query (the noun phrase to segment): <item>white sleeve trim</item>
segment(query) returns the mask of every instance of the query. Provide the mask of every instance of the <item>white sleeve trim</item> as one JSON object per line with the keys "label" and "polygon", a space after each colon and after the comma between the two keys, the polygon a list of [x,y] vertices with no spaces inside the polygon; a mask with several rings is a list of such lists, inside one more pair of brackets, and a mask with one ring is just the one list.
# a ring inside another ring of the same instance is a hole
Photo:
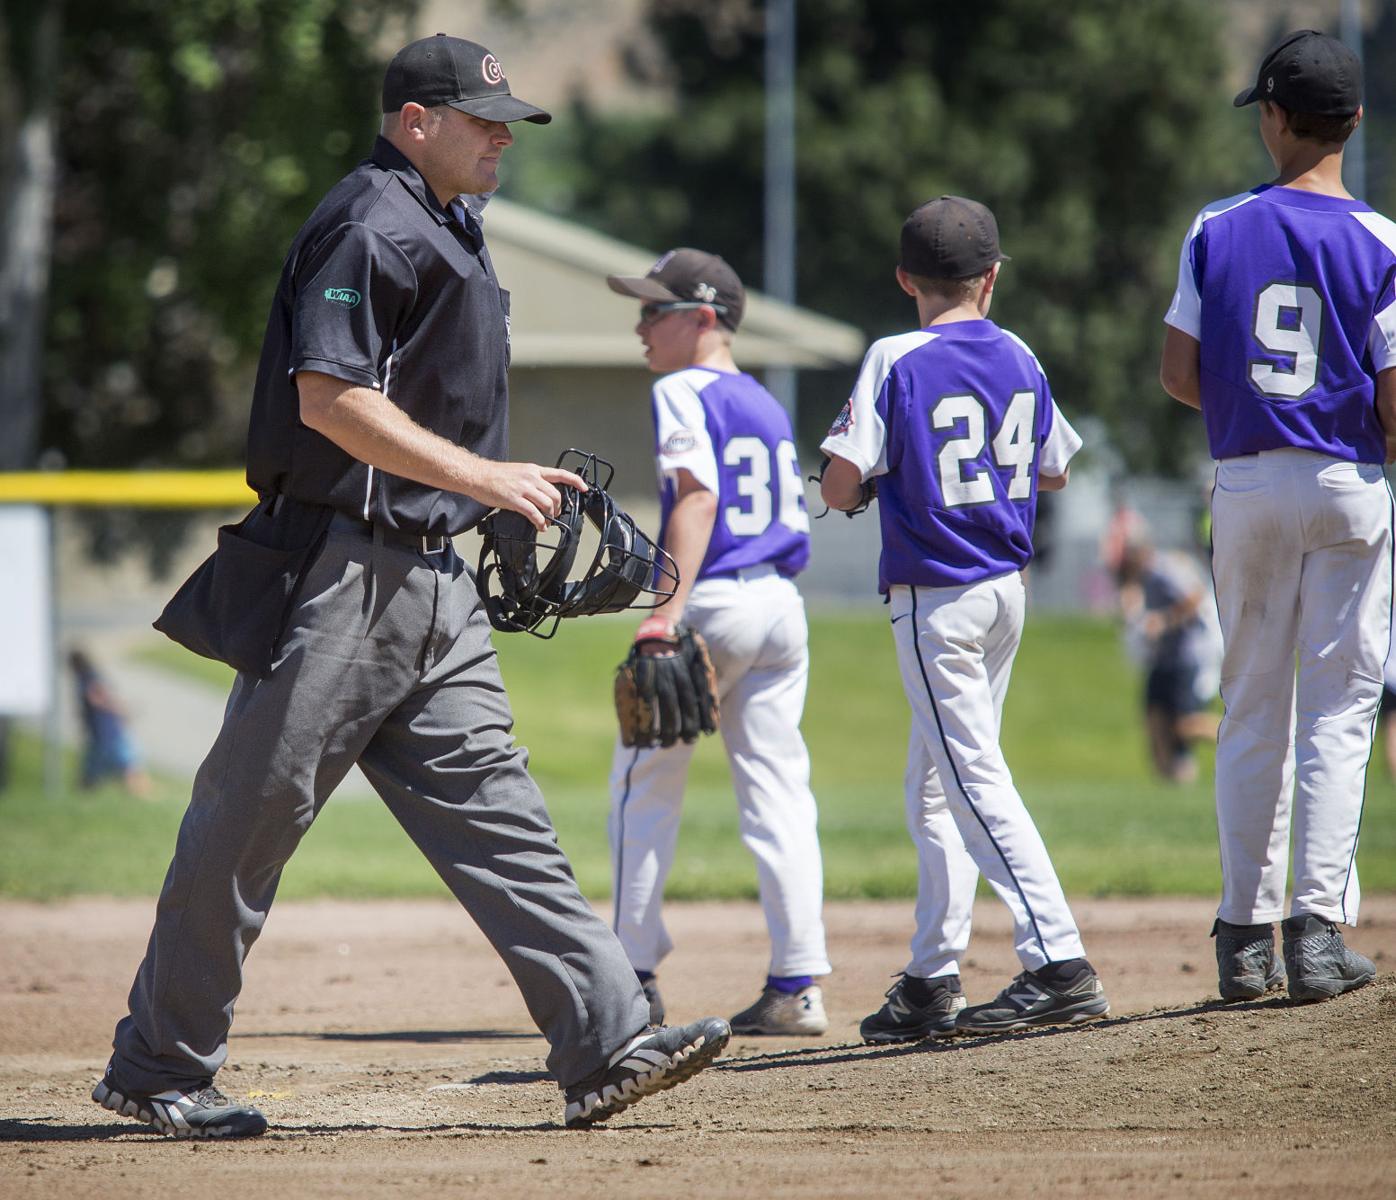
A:
{"label": "white sleeve trim", "polygon": [[1046,373],[1032,348],[1020,337],[1011,331],[1000,326],[1000,331],[1022,349],[1030,358],[1045,382]]}
{"label": "white sleeve trim", "polygon": [[[1369,334],[1368,343],[1375,370],[1380,371],[1396,366],[1396,301],[1375,315]],[[1376,212],[1357,212],[1350,214],[1396,257],[1396,223]]]}
{"label": "white sleeve trim", "polygon": [[1184,241],[1179,258],[1178,282],[1172,302],[1164,318],[1165,323],[1191,336],[1196,340],[1201,341],[1201,302],[1192,268],[1190,251],[1205,222],[1256,199],[1255,193],[1248,192],[1210,203],[1196,217]]}
{"label": "white sleeve trim", "polygon": [[858,468],[863,481],[887,472],[885,424],[876,411],[876,402],[896,362],[909,353],[926,345],[939,335],[919,329],[913,332],[880,339],[871,346],[866,354],[851,396],[819,448],[826,454],[845,459]]}
{"label": "white sleeve trim", "polygon": [[1054,399],[1052,403],[1052,426],[1039,458],[1039,473],[1058,477],[1065,473],[1071,459],[1082,447],[1083,441],[1061,412]]}
{"label": "white sleeve trim", "polygon": [[656,434],[656,467],[660,477],[675,476],[680,469],[687,469],[702,486],[716,495],[720,489],[718,467],[700,391],[718,375],[714,372],[697,368],[689,368],[663,377],[654,384],[652,394]]}
{"label": "white sleeve trim", "polygon": [[1368,342],[1375,370],[1379,372],[1396,366],[1396,301],[1375,316],[1369,335]]}

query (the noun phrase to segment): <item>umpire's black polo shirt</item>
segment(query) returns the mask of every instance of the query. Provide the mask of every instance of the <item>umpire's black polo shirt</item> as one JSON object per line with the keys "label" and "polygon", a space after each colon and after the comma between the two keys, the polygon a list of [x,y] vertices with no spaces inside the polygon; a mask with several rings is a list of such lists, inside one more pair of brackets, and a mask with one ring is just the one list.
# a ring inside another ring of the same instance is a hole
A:
{"label": "umpire's black polo shirt", "polygon": [[507,457],[508,294],[500,289],[477,226],[465,227],[440,203],[408,159],[381,137],[372,154],[329,192],[297,235],[285,263],[265,335],[250,420],[247,478],[261,496],[282,493],[298,500],[320,504],[409,533],[453,534],[473,526],[487,509],[477,501],[394,476],[355,460],[324,436],[301,423],[294,373],[306,369],[380,390],[420,425],[490,460]]}

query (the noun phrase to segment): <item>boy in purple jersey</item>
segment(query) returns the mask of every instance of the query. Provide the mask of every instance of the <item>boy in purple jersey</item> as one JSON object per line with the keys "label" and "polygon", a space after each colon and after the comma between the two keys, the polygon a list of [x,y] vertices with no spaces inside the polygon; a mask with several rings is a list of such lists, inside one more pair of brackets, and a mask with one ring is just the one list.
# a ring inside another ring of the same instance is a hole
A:
{"label": "boy in purple jersey", "polygon": [[[1347,193],[1342,184],[1343,145],[1361,118],[1360,64],[1340,42],[1308,29],[1284,38],[1262,61],[1256,84],[1236,97],[1236,106],[1259,102],[1260,135],[1279,172],[1274,182],[1204,208],[1185,239],[1162,359],[1161,382],[1174,398],[1202,412],[1217,471],[1213,500],[1213,566],[1224,645],[1221,689],[1226,711],[1217,737],[1216,796],[1223,879],[1214,937],[1223,999],[1256,999],[1285,980],[1293,1000],[1326,999],[1370,982],[1374,964],[1345,946],[1337,923],[1356,924],[1359,894],[1355,861],[1365,777],[1391,630],[1392,510],[1381,464],[1391,458],[1396,419],[1396,226]],[[1284,908],[1291,823],[1293,827],[1293,889],[1287,917]],[[1275,958],[1272,922],[1282,919],[1283,972]]]}
{"label": "boy in purple jersey", "polygon": [[[642,301],[637,330],[651,371],[662,375],[651,391],[661,503],[661,542],[678,564],[680,582],[674,596],[642,623],[634,638],[646,650],[671,643],[681,619],[705,638],[718,678],[721,731],[732,771],[743,840],[756,859],[759,893],[773,947],[766,982],[757,1001],[732,1019],[734,1031],[747,1034],[823,1034],[828,1027],[817,977],[829,973],[822,916],[822,866],[807,752],[799,730],[808,676],[807,628],[802,599],[792,580],[809,557],[809,522],[789,417],[772,395],[734,363],[731,342],[744,311],[744,289],[729,265],[713,254],[679,248],[663,255],[643,278],[607,277],[612,290]],[[618,739],[613,760],[609,830],[615,871],[615,930],[650,999],[652,1020],[662,1024],[663,1008],[654,973],[672,946],[661,916],[662,891],[673,858],[692,743],[645,749],[624,747]]]}
{"label": "boy in purple jersey", "polygon": [[[1036,1025],[1085,1021],[1110,1011],[1045,847],[1014,785],[999,744],[1002,707],[1024,620],[1023,569],[1031,558],[1037,492],[1065,487],[1069,460],[1082,442],[1056,408],[1044,372],[1025,343],[986,319],[1003,256],[993,215],[975,201],[945,196],[917,208],[903,225],[897,281],[917,303],[919,330],[880,340],[870,347],[853,393],[821,447],[829,457],[821,483],[826,504],[847,511],[858,507],[875,481],[882,533],[879,590],[889,596],[892,629],[913,721],[906,779],[907,821],[920,861],[913,956],[881,1009],[860,1025],[864,1040],[880,1044],[937,1036],[1004,1032]],[[979,872],[1011,910],[1022,973],[991,1002],[967,1008],[959,979]]]}

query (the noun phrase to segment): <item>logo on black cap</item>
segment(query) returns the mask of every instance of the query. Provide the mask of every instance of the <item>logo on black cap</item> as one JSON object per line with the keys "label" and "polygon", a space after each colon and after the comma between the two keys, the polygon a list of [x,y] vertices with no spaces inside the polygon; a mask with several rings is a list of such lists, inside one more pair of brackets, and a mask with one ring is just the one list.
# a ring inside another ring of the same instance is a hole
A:
{"label": "logo on black cap", "polygon": [[1288,34],[1268,52],[1259,67],[1256,84],[1235,96],[1234,103],[1237,108],[1263,99],[1277,104],[1292,112],[1324,116],[1346,117],[1355,113],[1361,104],[1362,78],[1361,63],[1353,52],[1340,41],[1314,30],[1300,30]]}
{"label": "logo on black cap", "polygon": [[483,120],[505,122],[524,120],[545,125],[551,120],[550,114],[513,96],[499,59],[484,47],[466,40],[439,34],[407,44],[392,59],[385,74],[381,105],[384,113],[398,112],[407,102],[429,107],[448,105]]}
{"label": "logo on black cap", "polygon": [[696,302],[714,305],[719,323],[734,331],[738,328],[744,311],[745,291],[735,271],[719,256],[691,248],[679,248],[664,252],[643,277],[609,275],[606,282],[612,291],[647,303]]}

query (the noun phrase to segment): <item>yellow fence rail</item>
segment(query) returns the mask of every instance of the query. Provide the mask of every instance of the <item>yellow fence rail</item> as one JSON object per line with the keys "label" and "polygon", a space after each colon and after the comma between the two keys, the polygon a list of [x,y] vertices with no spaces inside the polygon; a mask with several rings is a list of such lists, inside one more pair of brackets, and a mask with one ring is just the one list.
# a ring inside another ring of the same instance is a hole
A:
{"label": "yellow fence rail", "polygon": [[0,472],[0,504],[34,504],[52,506],[192,508],[248,508],[256,499],[241,469],[194,471],[100,471]]}

